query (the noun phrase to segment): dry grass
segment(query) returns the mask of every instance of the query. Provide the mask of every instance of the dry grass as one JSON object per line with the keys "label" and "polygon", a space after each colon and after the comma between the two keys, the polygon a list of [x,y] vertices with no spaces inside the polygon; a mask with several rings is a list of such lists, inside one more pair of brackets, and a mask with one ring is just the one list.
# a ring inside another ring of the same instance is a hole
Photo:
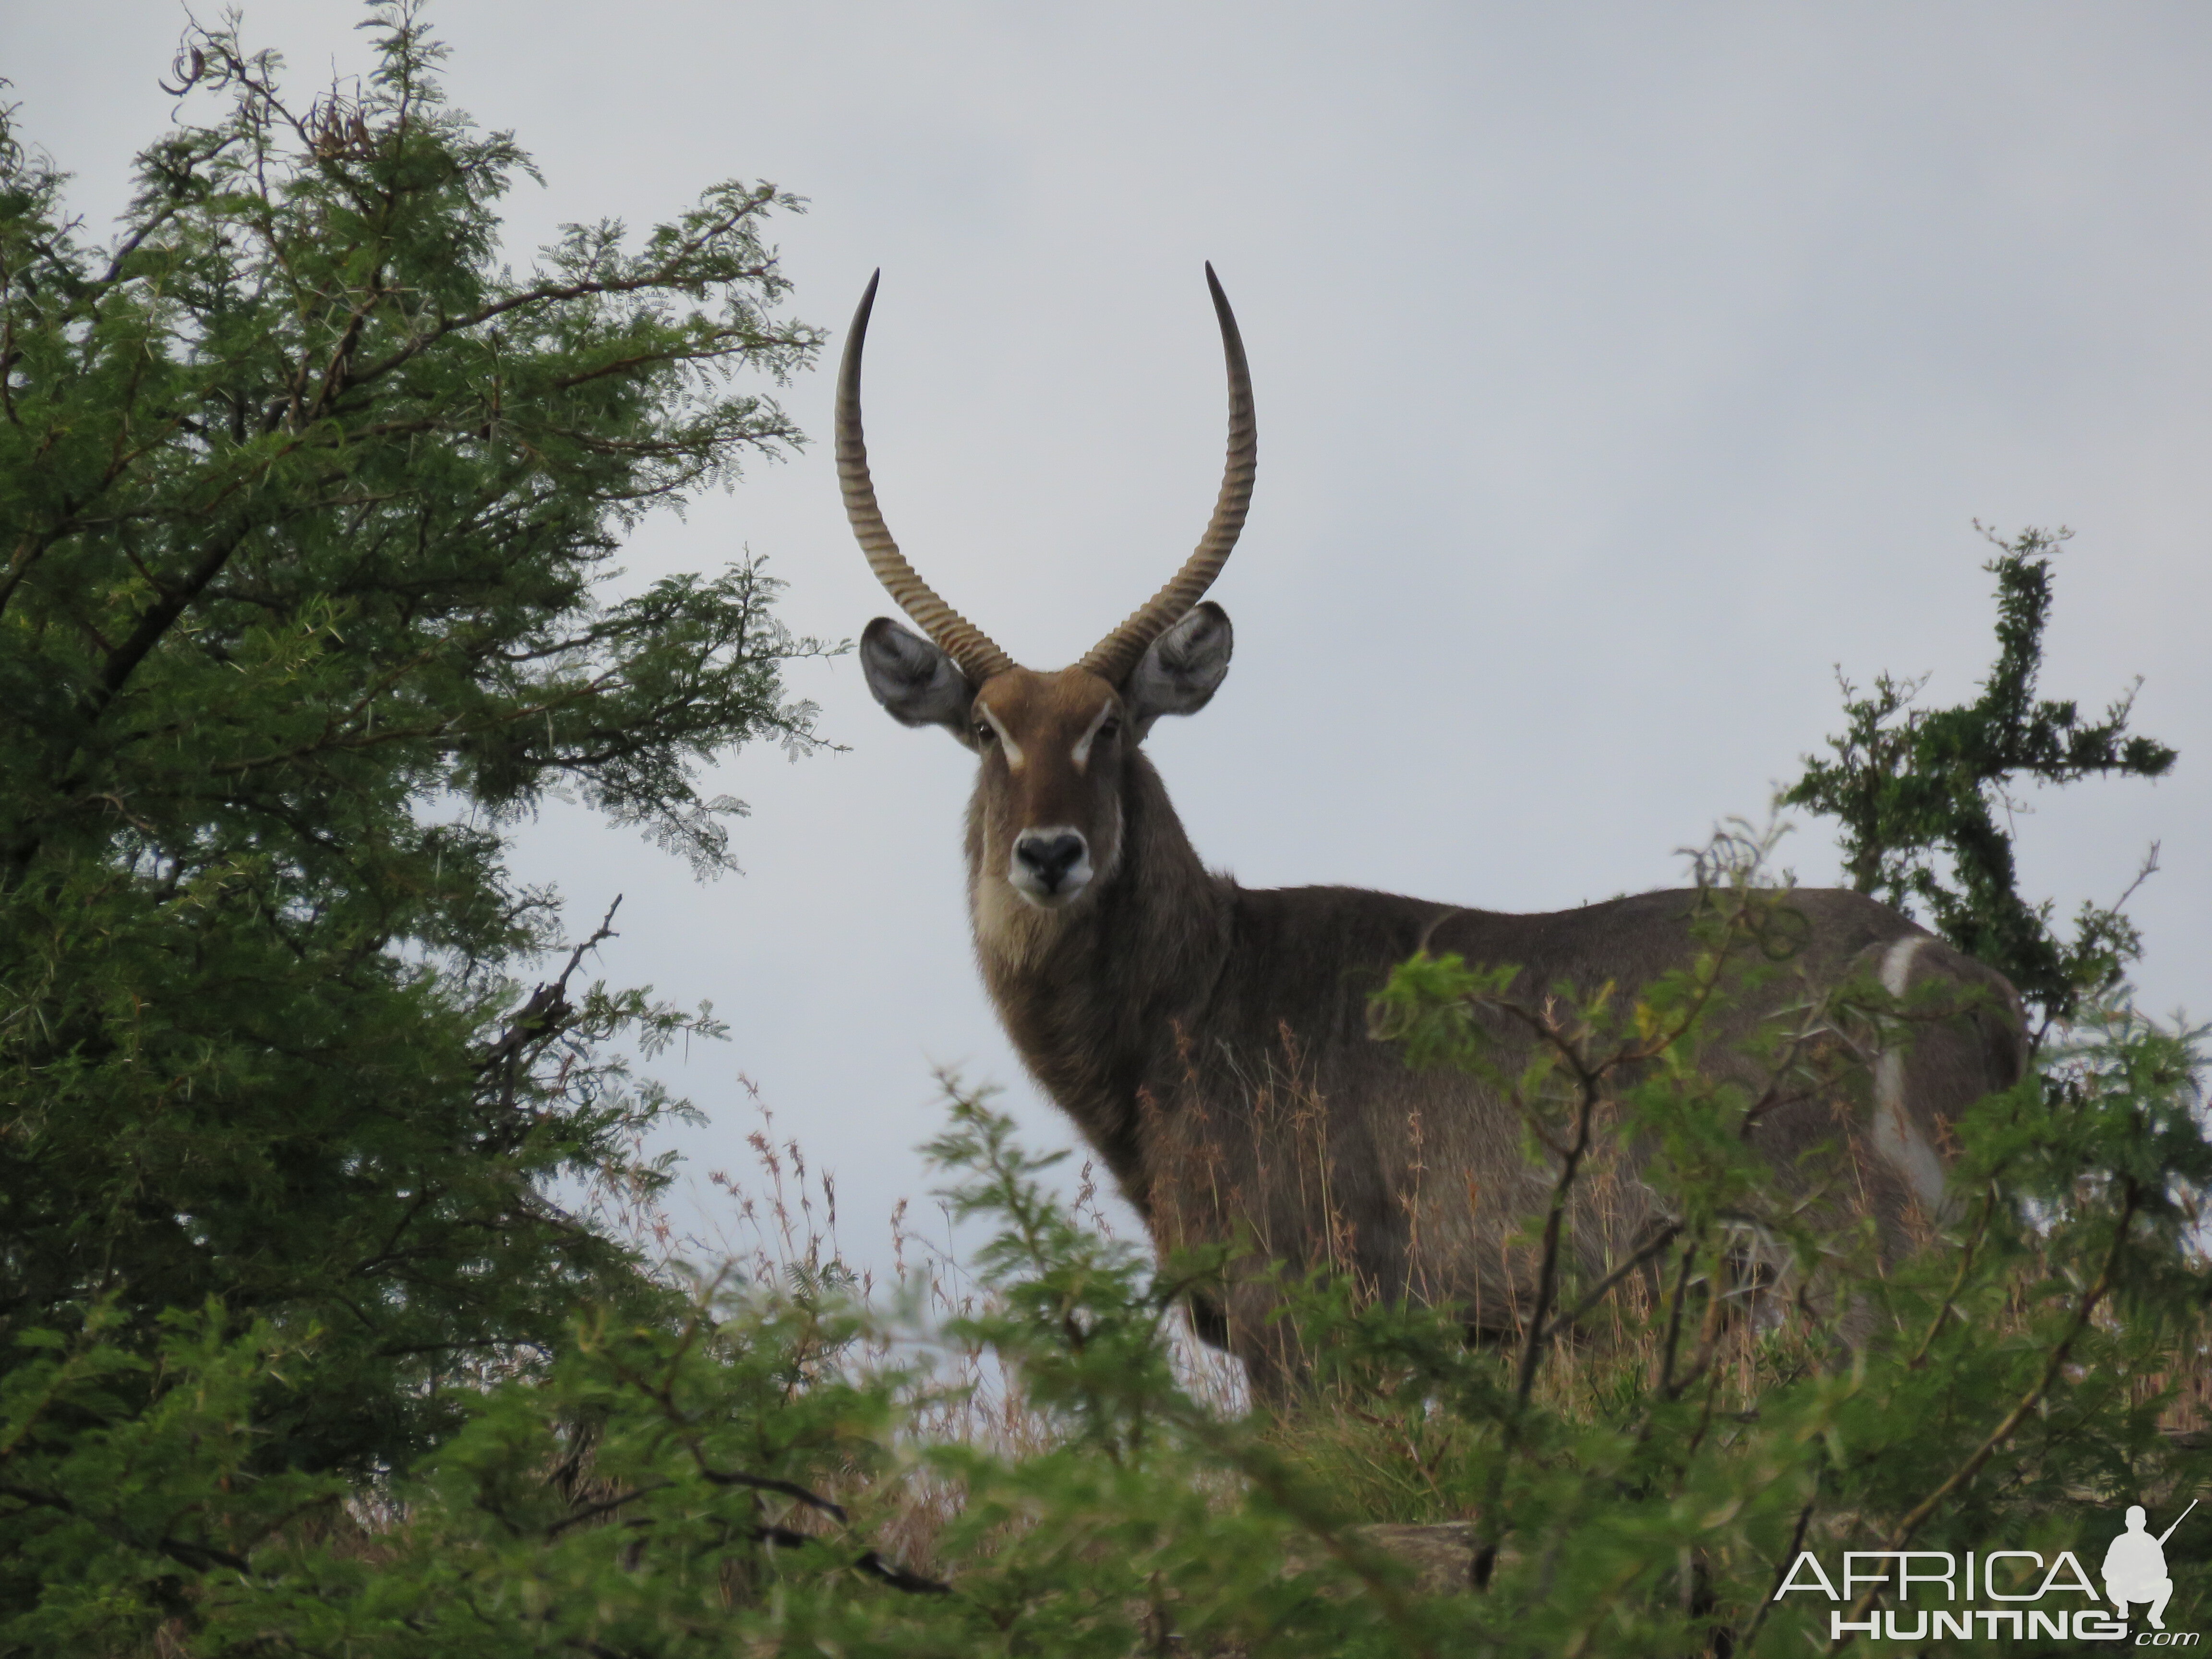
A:
{"label": "dry grass", "polygon": [[[870,1532],[878,1548],[924,1573],[939,1562],[938,1536],[965,1509],[965,1493],[920,1455],[927,1447],[966,1446],[1013,1462],[1047,1452],[1064,1443],[1064,1428],[1031,1403],[1018,1378],[989,1350],[949,1339],[947,1330],[997,1310],[992,1291],[979,1283],[954,1252],[951,1219],[944,1217],[943,1245],[914,1228],[912,1200],[901,1198],[886,1219],[890,1267],[884,1279],[872,1267],[850,1267],[842,1240],[835,1170],[811,1156],[798,1138],[778,1133],[774,1112],[747,1080],[757,1125],[747,1133],[750,1167],[709,1170],[705,1227],[685,1234],[661,1204],[634,1194],[600,1206],[601,1219],[637,1245],[664,1274],[696,1279],[701,1261],[716,1263],[720,1279],[792,1293],[844,1292],[879,1313],[860,1343],[839,1358],[856,1376],[901,1373],[904,1419],[896,1449],[906,1453],[888,1474],[852,1471],[827,1494],[872,1517]],[[1169,1332],[1176,1381],[1190,1397],[1228,1419],[1242,1416],[1249,1407],[1242,1370],[1232,1358],[1200,1343],[1179,1314]],[[1100,1199],[1095,1165],[1084,1163],[1070,1207],[1081,1224],[1111,1240],[1118,1234]]]}
{"label": "dry grass", "polygon": [[[1031,1405],[1020,1383],[990,1352],[945,1340],[945,1328],[989,1310],[992,1296],[950,1252],[909,1229],[907,1200],[888,1217],[892,1284],[844,1269],[834,1171],[810,1158],[797,1139],[777,1134],[772,1111],[756,1097],[751,1169],[709,1174],[725,1216],[710,1252],[752,1283],[797,1290],[842,1286],[872,1304],[898,1307],[847,1360],[858,1368],[921,1370],[908,1392],[902,1447],[969,1446],[1016,1462],[1061,1444],[1061,1427]],[[1680,1273],[1631,1273],[1572,1334],[1549,1345],[1532,1399],[1568,1421],[1599,1421],[1618,1401],[1625,1372],[1703,1399],[1716,1416],[1750,1411],[1779,1377],[1822,1370],[1835,1356],[1822,1321],[1802,1321],[1753,1266],[1755,1249]],[[1328,1481],[1352,1511],[1377,1522],[1442,1522],[1473,1517],[1468,1474],[1486,1431],[1442,1411],[1379,1410],[1362,1389],[1323,1391],[1277,1419],[1269,1437],[1285,1455]],[[1322,1107],[1286,1036],[1284,1062],[1256,1092],[1250,1121],[1255,1170],[1271,1197],[1297,1192],[1326,1218],[1297,1240],[1265,1239],[1266,1247],[1347,1279],[1358,1297],[1373,1300],[1379,1287],[1360,1282],[1354,1229],[1328,1200],[1334,1187]],[[936,1538],[964,1508],[964,1493],[915,1455],[886,1477],[854,1476],[837,1496],[874,1511],[883,1546],[924,1571],[937,1561]],[[1226,1420],[1243,1416],[1251,1404],[1241,1366],[1177,1321],[1171,1332],[1173,1360],[1184,1390]],[[2166,1397],[2159,1421],[2170,1434],[2203,1436],[2212,1423],[2212,1364],[2185,1364],[2129,1378],[2128,1395],[2140,1403]],[[1591,1165],[1585,1216],[1610,1230],[1626,1176],[1617,1161]],[[1534,1273],[1535,1239],[1524,1231],[1501,1246],[1500,1278],[1524,1284]],[[1086,1163],[1073,1206],[1082,1222],[1110,1238],[1115,1233]],[[659,1242],[674,1237],[665,1221],[640,1211],[630,1218],[631,1237]],[[1401,1200],[1416,1237],[1434,1192],[1415,1185]],[[1510,1352],[1527,1340],[1527,1326],[1516,1319],[1485,1339]],[[2026,1332],[2033,1310],[2023,1303],[1990,1340]],[[1424,1132],[1416,1114],[1406,1130],[1418,1170]],[[1245,1195],[1224,1188],[1218,1196],[1233,1206]],[[1295,1353],[1302,1368],[1322,1356]]]}

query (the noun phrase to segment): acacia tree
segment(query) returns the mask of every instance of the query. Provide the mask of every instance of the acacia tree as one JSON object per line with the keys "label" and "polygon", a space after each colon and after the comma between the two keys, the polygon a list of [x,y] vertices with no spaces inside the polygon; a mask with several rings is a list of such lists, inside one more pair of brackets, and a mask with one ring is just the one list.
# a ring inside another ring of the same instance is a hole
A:
{"label": "acacia tree", "polygon": [[[164,1385],[150,1359],[174,1311],[217,1304],[216,1335],[258,1322],[288,1353],[261,1376],[249,1416],[257,1463],[355,1470],[404,1462],[451,1420],[443,1385],[553,1341],[576,1298],[647,1295],[632,1255],[548,1197],[554,1179],[653,1186],[641,1133],[683,1104],[628,1077],[607,1038],[645,1047],[714,1022],[626,992],[572,984],[581,957],[526,997],[516,978],[562,937],[554,898],[508,874],[501,830],[550,790],[564,788],[708,870],[729,863],[725,799],[700,793],[703,762],[751,738],[812,748],[812,708],[785,695],[781,665],[825,647],[788,635],[769,608],[776,586],[750,562],[611,597],[611,557],[635,521],[799,441],[769,388],[812,362],[820,336],[779,310],[788,289],[763,225],[798,204],[768,185],[720,184],[639,242],[613,222],[572,228],[521,275],[500,263],[498,201],[530,161],[507,134],[480,132],[440,97],[437,46],[404,0],[374,5],[374,72],[301,106],[231,25],[187,35],[172,92],[216,106],[206,125],[181,122],[138,157],[137,191],[111,245],[95,246],[63,207],[63,176],[0,125],[0,1351],[26,1341],[137,1355],[68,1421],[149,1409]],[[9,1486],[0,1521],[67,1510],[66,1493]]]}
{"label": "acacia tree", "polygon": [[1930,926],[1950,942],[2007,975],[2037,1018],[2036,1042],[2115,985],[2140,952],[2140,938],[2122,908],[2083,903],[2069,940],[2052,927],[2051,901],[2032,903],[2018,895],[2009,820],[2020,781],[2063,786],[2094,775],[2162,777],[2178,757],[2168,745],[2128,732],[2133,691],[2115,699],[2099,720],[2086,720],[2076,703],[2037,696],[2051,592],[2051,557],[2071,534],[2027,529],[2008,541],[1990,535],[1999,553],[1984,568],[1996,578],[1998,655],[1974,702],[1936,710],[1915,704],[1924,681],[1878,675],[1871,696],[1862,697],[1844,681],[1846,732],[1829,740],[1832,758],[1806,757],[1804,772],[1782,800],[1835,818],[1851,884],[1906,912],[1924,907]]}

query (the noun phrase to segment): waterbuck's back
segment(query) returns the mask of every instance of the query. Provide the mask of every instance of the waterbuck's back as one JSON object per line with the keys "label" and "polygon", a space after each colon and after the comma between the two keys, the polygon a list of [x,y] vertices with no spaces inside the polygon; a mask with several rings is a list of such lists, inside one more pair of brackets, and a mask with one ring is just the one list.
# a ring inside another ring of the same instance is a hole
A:
{"label": "waterbuck's back", "polygon": [[[1526,1302],[1534,1260],[1511,1237],[1549,1200],[1553,1173],[1528,1155],[1522,1115],[1503,1088],[1459,1069],[1411,1070],[1398,1047],[1368,1036],[1369,1001],[1394,966],[1423,948],[1480,965],[1517,967],[1511,999],[1534,1008],[1555,988],[1584,999],[1611,981],[1621,999],[1695,958],[1696,892],[1651,892],[1564,912],[1522,915],[1462,909],[1362,890],[1319,887],[1233,893],[1226,957],[1209,996],[1175,1024],[1148,1069],[1141,1184],[1154,1234],[1165,1243],[1249,1235],[1264,1253],[1298,1267],[1326,1262],[1351,1269],[1379,1291],[1462,1304],[1482,1328],[1508,1329]],[[2027,1060],[2017,1005],[2005,981],[1875,901],[1848,890],[1792,892],[1774,929],[1795,945],[1717,1017],[1706,1058],[1712,1071],[1759,1088],[1767,1074],[1735,1046],[1754,1024],[1855,978],[1924,1006],[1933,981],[1953,1015],[1892,1033],[1891,1054],[1871,1052],[1868,1031],[1837,1031],[1838,1087],[1802,1091],[1762,1115],[1753,1141],[1796,1186],[1825,1186],[1840,1213],[1870,1213],[1893,1249],[1939,1214],[1949,1122],[1971,1102],[2018,1080]],[[1596,1162],[1577,1186],[1575,1247],[1584,1269],[1597,1268],[1666,1218],[1662,1206],[1637,1177],[1635,1152]],[[1498,1073],[1517,1076],[1535,1039],[1521,1020],[1495,1011],[1479,1015]],[[1236,1322],[1250,1335],[1258,1306]]]}

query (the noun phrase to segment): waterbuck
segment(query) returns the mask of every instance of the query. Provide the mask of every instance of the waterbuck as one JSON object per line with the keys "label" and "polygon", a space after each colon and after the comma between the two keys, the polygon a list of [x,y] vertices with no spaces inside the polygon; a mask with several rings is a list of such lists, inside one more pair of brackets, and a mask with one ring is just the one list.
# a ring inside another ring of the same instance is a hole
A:
{"label": "waterbuck", "polygon": [[[1156,720],[1202,709],[1226,674],[1233,636],[1225,612],[1203,597],[1239,538],[1255,475],[1255,422],[1246,358],[1232,312],[1210,265],[1206,273],[1227,360],[1231,414],[1225,476],[1206,534],[1176,577],[1073,666],[1046,672],[1019,666],[923,582],[888,532],[870,477],[860,410],[861,356],[878,283],[871,279],[844,346],[835,416],[838,469],[848,515],[872,568],[921,635],[880,617],[864,630],[860,659],[872,695],[902,724],[943,726],[980,760],[966,827],[968,887],[975,950],[999,1016],[1036,1080],[1076,1122],[1161,1246],[1246,1237],[1295,1268],[1330,1260],[1379,1291],[1458,1304],[1478,1331],[1502,1333],[1529,1313],[1532,1266],[1510,1237],[1549,1198],[1554,1176],[1526,1156],[1520,1114],[1504,1090],[1461,1072],[1410,1070],[1398,1049],[1370,1037],[1368,1002],[1393,966],[1423,949],[1522,970],[1516,989],[1638,988],[1692,959],[1693,892],[1659,891],[1547,915],[1497,914],[1344,886],[1249,890],[1202,865],[1141,745]],[[2017,1000],[2002,979],[1871,898],[1847,890],[1796,890],[1787,901],[1800,938],[1790,983],[1798,988],[1864,975],[1899,998],[1943,981],[1957,1011],[1869,1053],[1854,1085],[1779,1102],[1758,1121],[1755,1142],[1791,1182],[1826,1181],[1895,1245],[1943,1207],[1948,1123],[1967,1103],[2020,1078],[2027,1053]],[[1576,1196],[1571,1250],[1585,1273],[1598,1273],[1667,1221],[1630,1157]],[[1252,1277],[1194,1309],[1200,1335],[1237,1353],[1263,1389],[1284,1362],[1266,1279]],[[1508,1076],[1530,1038],[1500,1022],[1495,1030]]]}

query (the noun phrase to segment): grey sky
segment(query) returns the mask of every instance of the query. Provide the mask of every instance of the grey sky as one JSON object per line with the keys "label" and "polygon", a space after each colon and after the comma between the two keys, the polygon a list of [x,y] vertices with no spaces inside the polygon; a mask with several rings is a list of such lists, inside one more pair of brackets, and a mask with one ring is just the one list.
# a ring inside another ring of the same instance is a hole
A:
{"label": "grey sky", "polygon": [[[1066,662],[1163,580],[1202,526],[1218,477],[1224,400],[1200,262],[1213,259],[1243,320],[1256,382],[1262,459],[1251,525],[1216,592],[1238,624],[1237,664],[1212,707],[1150,742],[1200,849],[1250,884],[1352,882],[1500,908],[1548,908],[1680,881],[1681,848],[1729,813],[1753,814],[1839,720],[1832,672],[1931,672],[1930,699],[1966,697],[1991,652],[1987,550],[1970,526],[2069,525],[2044,691],[2098,706],[2142,674],[2136,726],[2183,751],[2167,782],[2084,784],[2021,823],[2024,885],[2067,910],[2118,893],[2153,840],[2166,867],[2139,898],[2148,1005],[2204,1010],[2212,969],[2212,12],[2199,5],[886,5],[455,1],[429,14],[452,49],[450,95],[486,125],[513,128],[548,177],[511,203],[516,259],[565,220],[664,217],[720,177],[768,177],[815,204],[779,230],[800,315],[841,330],[870,268],[884,269],[868,365],[871,449],[888,520],[923,573],[1021,660]],[[957,852],[969,763],[946,738],[893,726],[847,660],[795,677],[848,752],[793,766],[760,752],[724,769],[756,813],[736,838],[749,875],[703,888],[630,835],[557,809],[524,838],[521,871],[562,886],[580,930],[617,890],[629,896],[606,975],[717,1004],[736,1041],[665,1069],[714,1116],[687,1145],[699,1170],[744,1162],[741,1069],[840,1182],[848,1246],[872,1257],[890,1202],[925,1185],[912,1148],[936,1127],[932,1062],[1004,1084],[1039,1139],[1067,1139],[999,1036],[969,958]],[[76,204],[99,220],[120,204],[126,157],[168,118],[156,87],[183,20],[167,0],[8,1],[3,62],[27,134],[79,175]],[[632,574],[714,566],[747,543],[792,584],[783,614],[798,629],[845,638],[886,608],[844,528],[825,444],[636,538]],[[364,64],[350,4],[251,4],[248,36],[284,51],[299,87]],[[1807,881],[1834,878],[1832,845],[1807,824],[1785,854]],[[826,439],[828,375],[794,386],[788,406]]]}

